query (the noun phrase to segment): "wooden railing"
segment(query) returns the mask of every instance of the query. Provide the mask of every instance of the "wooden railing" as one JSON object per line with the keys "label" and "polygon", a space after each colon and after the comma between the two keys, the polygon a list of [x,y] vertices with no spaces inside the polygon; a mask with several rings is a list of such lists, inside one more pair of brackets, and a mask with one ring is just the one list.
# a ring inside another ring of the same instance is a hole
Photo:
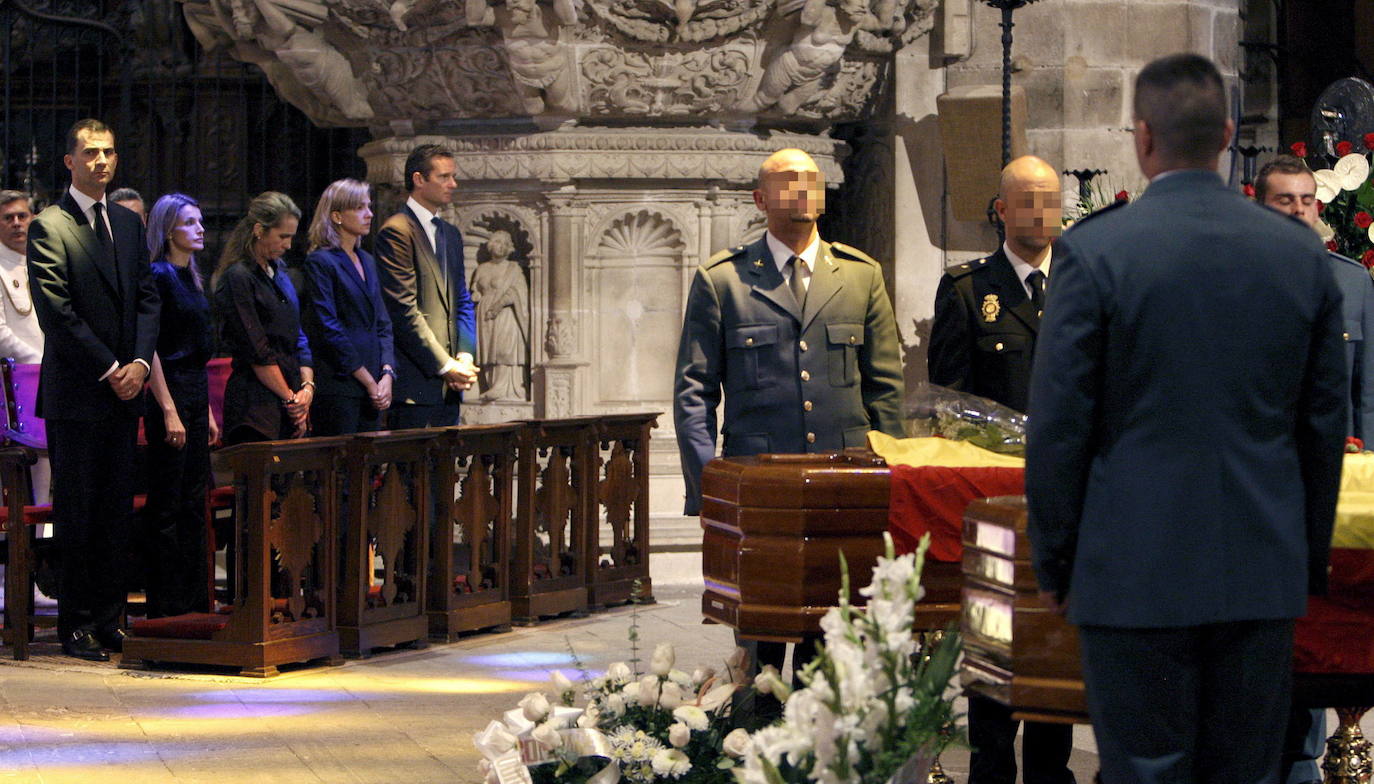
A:
{"label": "wooden railing", "polygon": [[216,612],[138,622],[125,646],[124,667],[165,661],[238,667],[243,674],[267,676],[283,663],[366,655],[375,648],[450,639],[462,632],[496,628],[628,601],[638,582],[638,599],[653,600],[648,568],[648,438],[658,415],[649,413],[378,433],[246,444],[214,453],[216,471],[231,474],[236,492],[232,541],[228,550],[231,596]]}

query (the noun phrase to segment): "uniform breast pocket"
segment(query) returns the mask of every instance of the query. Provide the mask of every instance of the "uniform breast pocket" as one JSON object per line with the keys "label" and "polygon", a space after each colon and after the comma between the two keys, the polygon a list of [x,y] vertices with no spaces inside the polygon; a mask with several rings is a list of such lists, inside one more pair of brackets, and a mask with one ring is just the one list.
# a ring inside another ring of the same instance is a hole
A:
{"label": "uniform breast pocket", "polygon": [[733,376],[744,389],[762,389],[771,383],[770,360],[778,339],[777,324],[747,324],[728,330],[725,336],[727,355],[726,380],[728,386],[734,386]]}
{"label": "uniform breast pocket", "polygon": [[827,325],[827,342],[830,382],[832,386],[852,386],[858,382],[857,354],[864,344],[864,329],[862,323],[832,323]]}
{"label": "uniform breast pocket", "polygon": [[1343,338],[1348,343],[1359,343],[1363,341],[1362,324],[1361,319],[1346,319],[1343,326],[1344,331]]}
{"label": "uniform breast pocket", "polygon": [[993,356],[1008,355],[1024,355],[1029,349],[1031,344],[1028,336],[1015,334],[993,334],[981,336],[977,339],[977,347],[980,353]]}

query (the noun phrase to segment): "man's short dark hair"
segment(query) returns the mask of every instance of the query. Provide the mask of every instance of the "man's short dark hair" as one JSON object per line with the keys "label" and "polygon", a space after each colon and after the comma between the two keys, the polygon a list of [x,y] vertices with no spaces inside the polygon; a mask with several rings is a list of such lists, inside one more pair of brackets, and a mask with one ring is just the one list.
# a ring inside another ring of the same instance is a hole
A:
{"label": "man's short dark hair", "polygon": [[1260,170],[1254,183],[1256,201],[1263,204],[1267,196],[1269,186],[1268,179],[1270,175],[1275,174],[1291,175],[1304,174],[1313,176],[1311,170],[1302,159],[1290,154],[1282,154],[1265,164]]}
{"label": "man's short dark hair", "polygon": [[413,191],[415,185],[413,175],[418,173],[427,180],[434,167],[432,160],[439,157],[454,158],[453,152],[444,146],[436,144],[424,144],[416,147],[408,156],[405,163],[404,172],[405,187],[407,192]]}
{"label": "man's short dark hair", "polygon": [[29,203],[29,210],[32,211],[33,204],[31,196],[27,193],[16,190],[0,190],[0,209],[17,200],[24,200]]}
{"label": "man's short dark hair", "polygon": [[116,190],[108,197],[108,201],[117,203],[136,200],[143,201],[141,194],[133,188],[124,187]]}
{"label": "man's short dark hair", "polygon": [[99,134],[108,133],[113,136],[113,130],[100,120],[92,118],[86,118],[77,121],[72,125],[67,134],[66,144],[67,154],[75,155],[77,151],[78,135],[81,131],[86,131],[90,134]]}
{"label": "man's short dark hair", "polygon": [[1136,79],[1133,107],[1135,117],[1146,122],[1161,153],[1170,160],[1189,163],[1208,163],[1217,155],[1225,139],[1227,115],[1227,102],[1221,75],[1211,60],[1194,54],[1176,54],[1158,59],[1145,66]]}

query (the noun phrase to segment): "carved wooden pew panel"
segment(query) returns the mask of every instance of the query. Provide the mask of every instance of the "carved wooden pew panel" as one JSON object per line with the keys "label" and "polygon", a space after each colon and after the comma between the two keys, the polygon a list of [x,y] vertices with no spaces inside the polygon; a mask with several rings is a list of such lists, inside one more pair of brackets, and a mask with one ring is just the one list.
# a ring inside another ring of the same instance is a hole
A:
{"label": "carved wooden pew panel", "polygon": [[516,465],[516,446],[522,426],[516,424],[466,426],[446,429],[435,449],[435,483],[438,501],[434,524],[431,528],[431,568],[427,601],[430,636],[449,642],[462,632],[486,628],[508,629],[511,619],[510,561]]}
{"label": "carved wooden pew panel", "polygon": [[[428,640],[428,621],[425,611],[426,575],[429,557],[428,539],[433,506],[431,499],[431,454],[441,439],[435,430],[410,430],[359,434],[346,446],[346,479],[342,494],[342,559],[339,604],[340,649],[346,656],[366,656],[371,649]],[[380,572],[374,565],[374,557],[381,560]]]}
{"label": "carved wooden pew panel", "polygon": [[228,611],[140,621],[125,644],[121,668],[159,661],[238,667],[243,675],[264,677],[275,675],[280,664],[338,657],[339,641],[336,624],[338,484],[347,436],[244,444],[218,451],[213,457],[220,468],[232,473],[236,496],[231,569],[234,592]]}
{"label": "carved wooden pew panel", "polygon": [[589,520],[584,559],[588,569],[588,602],[594,609],[631,600],[638,580],[640,600],[652,601],[652,586],[649,569],[649,450],[650,430],[657,426],[658,413],[607,415],[598,418],[593,455],[595,463],[596,489],[592,516]]}
{"label": "carved wooden pew panel", "polygon": [[593,519],[596,468],[594,458],[597,417],[585,417],[556,420],[526,420],[519,441],[515,535],[512,569],[512,617],[525,622],[566,612],[585,612],[588,607],[586,541],[589,520]]}

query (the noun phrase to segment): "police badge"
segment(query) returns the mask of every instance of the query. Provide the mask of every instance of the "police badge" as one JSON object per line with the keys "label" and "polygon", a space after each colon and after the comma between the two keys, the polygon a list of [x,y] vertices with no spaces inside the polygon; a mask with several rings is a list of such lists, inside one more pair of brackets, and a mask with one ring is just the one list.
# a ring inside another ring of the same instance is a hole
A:
{"label": "police badge", "polygon": [[997,294],[987,294],[984,299],[981,307],[981,311],[985,322],[994,322],[999,318],[1001,310],[1001,305]]}

